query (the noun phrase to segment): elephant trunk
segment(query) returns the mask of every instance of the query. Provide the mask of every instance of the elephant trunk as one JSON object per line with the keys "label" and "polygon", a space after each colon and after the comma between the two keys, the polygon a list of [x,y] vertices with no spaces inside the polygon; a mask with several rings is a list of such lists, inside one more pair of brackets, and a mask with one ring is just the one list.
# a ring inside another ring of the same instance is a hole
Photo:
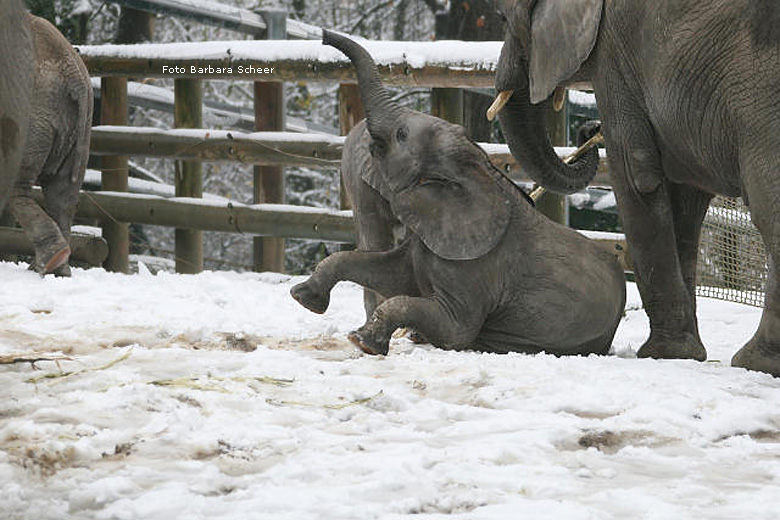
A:
{"label": "elephant trunk", "polygon": [[512,154],[532,179],[549,190],[561,194],[570,194],[585,188],[597,173],[599,161],[598,151],[595,147],[571,164],[564,163],[557,155],[549,139],[546,123],[546,115],[549,110],[550,100],[534,105],[530,100],[527,63],[515,38],[508,36],[502,49],[496,80],[496,89],[500,92],[512,90],[513,92],[503,108],[498,110],[498,116],[504,136]]}
{"label": "elephant trunk", "polygon": [[400,116],[401,109],[391,98],[389,93],[382,84],[376,65],[368,52],[358,44],[348,38],[334,32],[323,30],[323,44],[332,46],[344,53],[351,61],[356,68],[361,98],[366,113],[369,132],[373,139],[387,142],[396,119]]}

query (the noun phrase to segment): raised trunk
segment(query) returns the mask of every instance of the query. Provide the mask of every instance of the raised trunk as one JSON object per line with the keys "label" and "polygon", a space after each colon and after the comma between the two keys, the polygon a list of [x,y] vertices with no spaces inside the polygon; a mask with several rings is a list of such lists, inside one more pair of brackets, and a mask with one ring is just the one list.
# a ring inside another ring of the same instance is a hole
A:
{"label": "raised trunk", "polygon": [[502,110],[497,113],[504,136],[512,154],[530,177],[536,182],[550,191],[561,194],[570,194],[585,188],[597,173],[599,161],[597,148],[593,148],[575,162],[567,165],[559,158],[550,142],[546,125],[546,114],[549,109],[550,100],[534,105],[530,101],[527,66],[517,41],[509,35],[502,49],[497,72],[496,87],[498,91],[513,90],[514,94]]}
{"label": "raised trunk", "polygon": [[382,84],[376,65],[368,52],[362,47],[348,38],[323,29],[323,44],[330,45],[336,48],[349,57],[356,69],[362,102],[366,113],[369,132],[374,139],[387,141],[401,111],[399,106],[393,102],[389,94]]}

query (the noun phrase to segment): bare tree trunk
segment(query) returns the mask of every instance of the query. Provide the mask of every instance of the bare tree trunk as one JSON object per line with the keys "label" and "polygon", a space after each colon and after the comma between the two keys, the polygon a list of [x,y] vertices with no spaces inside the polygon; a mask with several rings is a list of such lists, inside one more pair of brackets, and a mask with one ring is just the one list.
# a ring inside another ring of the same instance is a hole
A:
{"label": "bare tree trunk", "polygon": [[147,12],[125,7],[122,7],[114,40],[115,44],[131,44],[136,43],[151,42],[153,38],[154,26],[155,19],[153,14]]}

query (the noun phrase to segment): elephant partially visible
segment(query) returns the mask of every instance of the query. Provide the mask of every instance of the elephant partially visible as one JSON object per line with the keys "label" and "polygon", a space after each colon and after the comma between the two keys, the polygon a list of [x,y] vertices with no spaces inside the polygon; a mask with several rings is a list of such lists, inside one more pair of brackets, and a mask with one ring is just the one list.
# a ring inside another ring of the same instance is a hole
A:
{"label": "elephant partially visible", "polygon": [[638,357],[706,359],[706,352],[699,335],[696,314],[695,275],[701,226],[713,193],[743,198],[751,210],[752,218],[763,237],[771,258],[764,314],[755,336],[734,356],[731,364],[780,376],[780,223],[777,210],[780,192],[780,3],[775,0],[660,0],[653,2],[626,0],[499,0],[509,26],[496,73],[496,89],[514,92],[507,106],[498,113],[502,128],[513,154],[540,184],[564,194],[584,187],[591,175],[570,171],[554,156],[547,140],[537,138],[545,127],[541,115],[553,90],[559,85],[590,81],[594,88],[604,129],[614,191],[633,260],[638,287],[651,324],[650,336],[638,352]]}
{"label": "elephant partially visible", "polygon": [[[368,117],[351,131],[344,145],[342,172],[354,209],[359,239],[357,251],[334,253],[319,264],[311,278],[292,289],[292,296],[308,309],[320,313],[328,309],[330,289],[340,280],[350,280],[378,292],[383,298],[360,329],[350,333],[350,339],[367,354],[387,354],[391,335],[397,328],[408,327],[436,346],[448,349],[471,349],[502,353],[513,352],[568,354],[607,353],[625,305],[625,283],[622,269],[610,252],[574,231],[550,221],[535,210],[529,198],[493,166],[483,149],[467,138],[463,128],[431,116],[398,107],[381,84],[375,64],[367,52],[348,38],[325,31],[322,40],[348,55],[357,68],[361,97]],[[394,248],[391,228],[397,223],[406,228],[406,237]],[[594,153],[584,160],[598,161]]]}
{"label": "elephant partially visible", "polygon": [[[71,272],[68,265],[70,230],[87,164],[93,105],[93,96],[88,73],[85,66],[71,45],[54,26],[44,19],[28,14],[19,22],[28,25],[33,45],[33,57],[26,64],[32,68],[33,83],[30,93],[29,120],[20,172],[11,190],[8,208],[24,229],[35,249],[35,258],[32,268],[41,274],[52,273],[66,276]],[[39,183],[43,193],[42,207],[34,200],[32,187]]]}
{"label": "elephant partially visible", "polygon": [[33,92],[33,75],[34,49],[27,17],[20,0],[3,0],[0,4],[0,69],[0,144],[0,213],[3,209],[18,177],[26,138],[29,119],[31,99]]}

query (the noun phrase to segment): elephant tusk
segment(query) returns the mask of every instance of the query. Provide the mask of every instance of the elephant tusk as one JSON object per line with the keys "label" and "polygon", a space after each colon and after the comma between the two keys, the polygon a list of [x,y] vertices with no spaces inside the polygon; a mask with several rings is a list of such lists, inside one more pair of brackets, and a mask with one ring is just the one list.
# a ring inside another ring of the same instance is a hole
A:
{"label": "elephant tusk", "polygon": [[532,190],[529,194],[529,196],[534,202],[534,203],[538,202],[538,200],[546,191],[546,190],[543,186],[537,185]]}
{"label": "elephant tusk", "polygon": [[553,108],[555,112],[560,112],[564,106],[566,90],[564,87],[556,87],[553,96]]}
{"label": "elephant tusk", "polygon": [[571,154],[562,160],[565,164],[570,164],[579,158],[592,148],[600,144],[604,143],[604,137],[601,131],[600,131]]}
{"label": "elephant tusk", "polygon": [[488,109],[486,113],[487,118],[489,121],[493,121],[500,110],[504,107],[511,97],[513,93],[513,90],[506,90],[499,93],[496,98],[492,104]]}

